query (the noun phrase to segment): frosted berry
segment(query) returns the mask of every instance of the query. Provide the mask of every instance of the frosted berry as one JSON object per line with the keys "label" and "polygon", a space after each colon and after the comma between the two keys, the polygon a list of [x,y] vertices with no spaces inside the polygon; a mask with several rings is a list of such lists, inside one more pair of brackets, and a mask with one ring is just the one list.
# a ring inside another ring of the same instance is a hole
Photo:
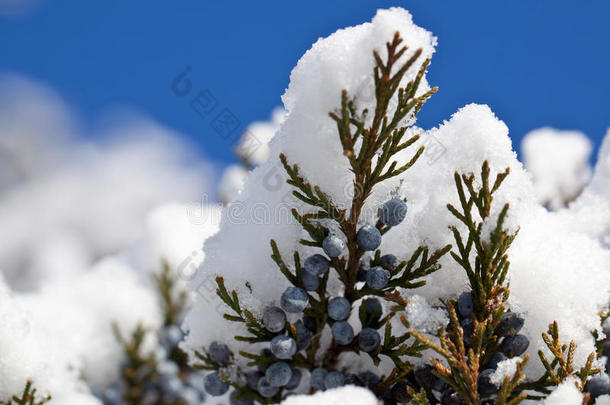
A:
{"label": "frosted berry", "polygon": [[396,266],[398,264],[398,260],[395,255],[389,254],[387,254],[380,257],[379,264],[382,267],[389,270],[393,270]]}
{"label": "frosted berry", "polygon": [[585,392],[589,393],[592,398],[594,399],[602,395],[608,394],[610,387],[610,379],[608,375],[604,373],[595,376],[588,380],[585,386]]}
{"label": "frosted berry", "polygon": [[292,376],[292,371],[290,367],[287,363],[283,362],[277,362],[269,366],[265,374],[265,378],[264,379],[268,381],[271,386],[276,387],[282,387],[286,385],[290,380]]}
{"label": "frosted berry", "polygon": [[382,267],[378,266],[372,268],[367,272],[366,281],[367,285],[371,288],[376,289],[381,289],[385,287],[389,281],[390,277],[390,272]]}
{"label": "frosted berry", "polygon": [[339,387],[345,385],[345,376],[343,373],[336,371],[331,371],[326,376],[324,381],[324,385],[326,389],[331,389]]}
{"label": "frosted berry", "polygon": [[397,198],[393,198],[385,203],[378,211],[378,216],[380,221],[384,224],[388,226],[395,226],[401,223],[405,219],[407,211],[407,206],[405,202]]}
{"label": "frosted berry", "polygon": [[379,376],[374,373],[370,371],[361,372],[358,376],[364,385],[365,386],[372,390],[373,390],[380,384],[381,380]]}
{"label": "frosted berry", "polygon": [[365,306],[365,310],[367,317],[367,319],[373,322],[378,322],[382,315],[382,306],[379,300],[375,298],[368,298],[363,301],[363,303]]}
{"label": "frosted berry", "polygon": [[499,363],[503,361],[509,359],[503,353],[499,352],[492,356],[487,365],[488,370],[489,369],[496,369]]}
{"label": "frosted berry", "polygon": [[310,343],[313,333],[312,331],[307,328],[302,320],[298,320],[294,325],[296,331],[297,341],[297,350],[302,350],[307,349]]}
{"label": "frosted berry", "polygon": [[270,384],[266,378],[265,376],[258,381],[257,388],[258,393],[262,396],[266,398],[271,398],[275,396],[278,392],[280,388],[270,385]]}
{"label": "frosted berry", "polygon": [[280,303],[282,308],[287,312],[292,313],[298,313],[304,310],[308,302],[308,298],[307,294],[303,289],[296,287],[288,287],[284,292],[281,297]]}
{"label": "frosted berry", "polygon": [[251,371],[247,373],[246,372],[245,378],[246,376],[246,383],[249,388],[256,391],[257,389],[259,380],[265,375],[259,371]]}
{"label": "frosted berry", "polygon": [[346,345],[352,342],[354,338],[354,334],[353,329],[350,324],[344,321],[340,321],[334,323],[331,328],[333,337],[335,341],[342,345]]}
{"label": "frosted berry", "polygon": [[310,380],[311,387],[317,390],[324,390],[325,388],[325,384],[324,384],[326,377],[328,373],[325,369],[321,368],[314,368],[316,369],[312,370]]}
{"label": "frosted berry", "polygon": [[247,398],[242,394],[241,394],[237,391],[233,391],[230,395],[229,399],[230,405],[253,405],[253,401],[251,399]]}
{"label": "frosted berry", "polygon": [[286,321],[286,316],[284,312],[281,308],[274,306],[264,308],[262,321],[265,328],[269,331],[273,333],[279,332],[284,328]]}
{"label": "frosted berry", "polygon": [[334,235],[328,235],[323,241],[322,247],[324,251],[328,256],[332,258],[339,257],[345,247],[345,244],[342,239]]}
{"label": "frosted berry", "polygon": [[464,292],[459,296],[458,301],[458,311],[462,317],[466,318],[471,316],[474,310],[474,306],[472,294],[469,292]]}
{"label": "frosted berry", "polygon": [[515,335],[517,336],[504,338],[501,345],[502,351],[504,354],[510,357],[519,356],[524,353],[527,349],[529,345],[529,341],[527,337],[523,335]]}
{"label": "frosted berry", "polygon": [[314,291],[319,288],[320,281],[319,277],[316,275],[304,270],[304,271],[301,272],[301,286],[307,291]]}
{"label": "frosted berry", "polygon": [[498,336],[506,337],[510,336],[514,336],[520,331],[524,324],[524,318],[513,312],[509,312],[502,315],[501,319],[495,331]]}
{"label": "frosted berry", "polygon": [[343,297],[335,297],[329,301],[328,306],[328,314],[331,319],[340,321],[348,318],[351,308],[350,301]]}
{"label": "frosted berry", "polygon": [[379,333],[375,329],[369,328],[365,328],[360,331],[358,342],[359,342],[359,347],[363,350],[367,352],[373,351],[378,348],[381,340]]}
{"label": "frosted berry", "polygon": [[425,364],[417,367],[414,370],[414,375],[415,379],[420,386],[427,389],[436,391],[441,392],[446,388],[446,384],[439,378],[433,374],[433,371],[436,370],[433,366],[429,364]]}
{"label": "frosted berry", "polygon": [[218,372],[214,372],[206,376],[204,380],[204,385],[205,391],[209,394],[213,396],[221,396],[225,394],[228,390],[229,386],[226,382],[222,380]]}
{"label": "frosted berry", "polygon": [[227,365],[229,362],[231,353],[227,345],[220,343],[216,342],[212,342],[209,349],[209,355],[211,360],[222,365]]}
{"label": "frosted berry", "polygon": [[279,359],[289,359],[293,357],[297,350],[297,345],[296,341],[292,338],[287,336],[279,335],[274,337],[271,341],[270,348],[273,355]]}
{"label": "frosted berry", "polygon": [[357,244],[359,248],[365,251],[372,251],[378,248],[381,243],[381,234],[379,230],[375,227],[367,224],[363,226],[358,230],[357,235]]}
{"label": "frosted berry", "polygon": [[304,263],[303,269],[309,272],[314,275],[321,276],[327,272],[329,268],[329,262],[327,258],[319,254],[315,254],[307,258]]}
{"label": "frosted berry", "polygon": [[479,374],[478,383],[478,389],[481,394],[485,395],[489,395],[497,392],[498,388],[495,384],[491,382],[491,377],[495,370],[489,369],[485,369]]}
{"label": "frosted berry", "polygon": [[292,369],[292,376],[288,383],[286,384],[285,388],[291,390],[297,388],[299,385],[302,377],[302,373],[300,369]]}

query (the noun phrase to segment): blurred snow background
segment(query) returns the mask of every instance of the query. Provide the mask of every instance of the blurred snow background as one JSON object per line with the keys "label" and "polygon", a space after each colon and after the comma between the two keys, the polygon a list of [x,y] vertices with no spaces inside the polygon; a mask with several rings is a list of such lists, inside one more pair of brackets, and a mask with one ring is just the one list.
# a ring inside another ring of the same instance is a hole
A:
{"label": "blurred snow background", "polygon": [[[157,294],[151,283],[151,272],[159,269],[162,259],[177,269],[182,262],[194,267],[202,261],[201,247],[205,238],[215,232],[219,208],[206,202],[216,175],[214,165],[195,153],[180,135],[148,118],[131,113],[116,113],[94,134],[85,134],[70,106],[43,84],[15,75],[0,76],[0,244],[0,316],[3,326],[0,332],[0,399],[23,390],[26,379],[34,380],[41,393],[53,392],[53,403],[98,403],[89,390],[99,392],[117,380],[123,355],[110,326],[115,322],[125,337],[140,323],[153,330],[161,324],[162,316]],[[189,216],[195,207],[206,215]]]}

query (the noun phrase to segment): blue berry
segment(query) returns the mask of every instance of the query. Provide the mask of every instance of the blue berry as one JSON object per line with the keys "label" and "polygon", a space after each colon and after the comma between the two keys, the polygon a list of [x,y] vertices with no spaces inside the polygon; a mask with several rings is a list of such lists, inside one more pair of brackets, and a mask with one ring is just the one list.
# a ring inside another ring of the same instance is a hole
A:
{"label": "blue berry", "polygon": [[241,394],[237,391],[233,391],[230,395],[229,399],[230,405],[253,405],[253,401],[251,399],[247,398],[242,394]]}
{"label": "blue berry", "polygon": [[501,319],[495,331],[497,335],[503,337],[514,336],[520,331],[523,326],[525,321],[524,318],[513,312],[509,312],[502,315]]}
{"label": "blue berry", "polygon": [[395,226],[401,223],[405,219],[407,211],[407,206],[405,202],[397,198],[393,198],[386,202],[378,211],[378,216],[380,221],[384,224],[388,226]]}
{"label": "blue berry", "polygon": [[265,398],[271,398],[275,396],[278,392],[280,388],[270,385],[270,384],[266,378],[265,376],[258,381],[257,388],[258,393]]}
{"label": "blue berry", "polygon": [[369,287],[375,289],[381,289],[385,287],[389,281],[390,277],[390,272],[382,267],[377,266],[370,269],[367,274],[366,278],[366,282]]}
{"label": "blue berry", "polygon": [[325,386],[324,382],[326,377],[328,373],[325,369],[321,368],[314,368],[316,369],[312,370],[310,380],[310,384],[314,389],[319,390],[324,390]]}
{"label": "blue berry", "polygon": [[370,371],[366,371],[361,373],[358,375],[359,378],[365,386],[371,390],[373,390],[380,384],[381,380],[379,376],[374,373]]}
{"label": "blue berry", "polygon": [[339,387],[345,385],[345,377],[343,373],[336,371],[332,371],[327,374],[327,375],[324,381],[324,385],[326,389],[331,389]]}
{"label": "blue berry", "polygon": [[204,385],[205,391],[209,394],[213,396],[221,396],[225,394],[228,390],[229,386],[226,382],[222,380],[218,372],[214,372],[206,376],[204,380]]}
{"label": "blue berry", "polygon": [[510,357],[519,356],[524,353],[527,349],[529,345],[529,341],[527,337],[519,334],[513,337],[508,337],[504,338],[501,345],[502,351],[504,354]]}
{"label": "blue berry", "polygon": [[334,258],[340,256],[342,252],[345,247],[345,244],[342,239],[334,235],[328,235],[323,241],[322,246],[324,251],[329,257]]}
{"label": "blue berry", "polygon": [[259,379],[263,378],[263,374],[259,371],[251,371],[247,373],[246,372],[245,378],[246,376],[246,383],[249,388],[255,391],[257,390]]}
{"label": "blue berry", "polygon": [[314,332],[307,328],[302,320],[298,320],[294,325],[295,327],[297,339],[297,350],[306,350],[309,345]]}
{"label": "blue berry", "polygon": [[328,306],[328,314],[331,319],[336,320],[344,320],[348,318],[351,309],[351,305],[348,299],[341,297],[335,297],[329,301]]}
{"label": "blue berry", "polygon": [[473,298],[471,292],[464,292],[459,296],[458,301],[458,311],[462,317],[466,318],[471,316],[473,312],[474,308]]}
{"label": "blue berry", "polygon": [[265,328],[269,331],[273,333],[279,332],[284,328],[286,320],[286,316],[284,312],[281,308],[274,306],[264,308],[262,321]]}
{"label": "blue berry", "polygon": [[268,381],[271,386],[276,387],[282,387],[286,385],[290,380],[292,376],[292,371],[290,367],[287,363],[283,362],[277,362],[270,365],[266,372],[264,379]]}
{"label": "blue berry", "polygon": [[416,367],[414,370],[414,375],[415,379],[420,386],[426,389],[442,392],[446,388],[446,384],[438,377],[432,372],[437,369],[429,364],[427,364]]}
{"label": "blue berry", "polygon": [[329,267],[329,262],[327,258],[319,254],[315,254],[307,258],[304,263],[303,269],[308,272],[314,275],[318,276],[322,276],[328,271]]}
{"label": "blue berry", "polygon": [[302,289],[297,287],[288,287],[284,292],[281,297],[280,303],[282,308],[287,312],[292,313],[298,313],[304,310],[307,305],[308,301],[308,297],[306,292]]}
{"label": "blue berry", "polygon": [[498,388],[496,385],[491,382],[491,377],[495,370],[489,369],[485,369],[479,374],[478,383],[478,389],[481,394],[485,395],[489,395],[497,392]]}
{"label": "blue berry", "polygon": [[585,388],[585,392],[589,393],[592,398],[594,399],[602,395],[608,394],[610,387],[610,379],[607,374],[603,373],[595,376],[590,379],[586,382]]}
{"label": "blue berry", "polygon": [[287,336],[279,335],[274,337],[271,341],[270,348],[275,357],[282,359],[290,359],[295,354],[297,350],[297,346],[296,341],[292,338]]}
{"label": "blue berry", "polygon": [[412,399],[407,390],[407,384],[403,382],[398,382],[393,386],[391,390],[392,398],[398,403],[406,403],[410,401]]}
{"label": "blue berry", "polygon": [[398,264],[398,260],[395,255],[390,254],[386,254],[386,255],[381,256],[379,260],[379,265],[384,268],[389,270],[393,270],[396,266]]}
{"label": "blue berry", "polygon": [[382,311],[382,306],[379,300],[375,298],[368,298],[364,300],[365,310],[367,317],[367,319],[375,323],[379,321],[382,315],[383,309]]}
{"label": "blue berry", "polygon": [[231,353],[227,345],[216,342],[212,342],[209,349],[209,355],[211,360],[221,365],[227,365],[229,362]]}
{"label": "blue berry", "polygon": [[345,377],[345,385],[349,385],[362,386],[362,383],[356,374],[347,374]]}
{"label": "blue berry", "polygon": [[300,272],[301,278],[301,286],[307,291],[314,291],[318,289],[320,282],[320,280],[318,276],[307,271],[304,270]]}
{"label": "blue berry", "polygon": [[359,337],[359,347],[363,350],[367,352],[373,351],[378,348],[381,340],[379,333],[375,329],[369,328],[365,328],[360,331]]}
{"label": "blue berry", "polygon": [[350,324],[345,321],[340,321],[334,323],[331,328],[333,337],[335,341],[342,345],[347,345],[352,342],[354,338],[354,334],[353,329]]}
{"label": "blue berry", "polygon": [[495,354],[494,354],[489,361],[486,367],[489,369],[496,369],[499,363],[503,361],[509,359],[503,353],[499,352]]}
{"label": "blue berry", "polygon": [[288,383],[286,384],[285,388],[289,390],[291,390],[296,389],[299,385],[302,377],[302,373],[300,369],[292,369],[292,376]]}
{"label": "blue berry", "polygon": [[375,227],[367,224],[363,226],[358,230],[357,235],[357,244],[359,248],[365,251],[372,251],[376,249],[380,246],[381,242],[381,234],[379,230]]}

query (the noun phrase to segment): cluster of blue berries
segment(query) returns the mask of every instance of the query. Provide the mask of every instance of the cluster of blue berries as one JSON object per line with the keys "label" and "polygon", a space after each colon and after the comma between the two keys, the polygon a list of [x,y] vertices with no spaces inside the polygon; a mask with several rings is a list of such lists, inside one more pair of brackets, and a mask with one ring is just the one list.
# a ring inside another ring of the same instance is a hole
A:
{"label": "cluster of blue berries", "polygon": [[[321,316],[311,308],[308,292],[324,293],[320,290],[322,280],[327,276],[334,259],[339,258],[346,249],[346,241],[324,228],[324,237],[321,244],[323,254],[313,254],[305,259],[296,285],[289,287],[280,295],[279,306],[269,306],[264,309],[261,322],[265,330],[271,334],[269,346],[260,353],[266,361],[254,370],[245,372],[245,385],[259,396],[265,398],[282,398],[290,394],[305,382],[303,377],[309,374],[308,388],[324,390],[350,384],[374,388],[380,383],[380,377],[371,372],[352,374],[324,368],[297,367],[294,361],[296,354],[309,348],[313,337],[323,329],[324,324],[329,324],[334,344],[355,351],[373,352],[380,347],[382,339],[379,331],[383,309],[378,298],[366,297],[360,301],[362,327],[359,333],[355,333],[352,325],[348,322],[354,303],[345,297],[335,297],[325,300],[325,314]],[[373,289],[383,289],[389,282],[392,270],[398,265],[398,259],[389,253],[376,260],[377,265],[367,270],[364,265],[360,266],[357,279]],[[379,220],[382,225],[394,226],[403,221],[406,215],[407,207],[405,201],[395,198],[385,203],[379,210]],[[381,245],[382,235],[377,226],[364,225],[358,229],[355,242],[361,251],[374,251]],[[215,396],[225,395],[231,387],[219,369],[206,376],[204,385],[208,394]],[[222,367],[231,354],[227,346],[214,343],[208,349],[210,359]],[[253,402],[236,390],[231,395],[233,405],[247,405]],[[297,314],[301,317],[292,324],[288,318]],[[392,397],[391,390],[388,390],[387,397]]]}
{"label": "cluster of blue berries", "polygon": [[[99,397],[105,405],[129,405],[136,403],[162,405],[201,405],[205,399],[204,383],[203,374],[189,367],[185,362],[181,361],[184,357],[178,346],[183,337],[183,333],[178,325],[170,324],[163,329],[160,334],[160,344],[155,350],[152,361],[141,364],[124,364],[121,373],[146,375],[140,387],[125,387],[125,384],[108,387]],[[137,389],[137,392],[129,392]]]}

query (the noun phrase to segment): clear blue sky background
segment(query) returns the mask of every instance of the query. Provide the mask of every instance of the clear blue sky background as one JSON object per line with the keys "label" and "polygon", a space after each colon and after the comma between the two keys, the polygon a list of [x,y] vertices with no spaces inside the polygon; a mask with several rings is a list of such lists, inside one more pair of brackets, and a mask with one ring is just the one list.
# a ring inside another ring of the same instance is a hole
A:
{"label": "clear blue sky background", "polygon": [[327,36],[339,28],[369,21],[377,8],[399,5],[411,10],[416,23],[430,30],[439,37],[439,46],[429,71],[429,80],[441,90],[422,110],[419,121],[425,128],[436,125],[469,102],[487,103],[508,125],[516,146],[527,131],[542,126],[582,130],[595,140],[597,146],[610,123],[610,36],[607,25],[610,14],[610,1],[515,0],[505,1],[484,0],[468,1],[442,0],[365,1],[203,1],[115,1],[43,0],[39,6],[25,15],[0,19],[0,71],[17,72],[44,82],[56,89],[89,125],[94,125],[101,112],[112,106],[133,106],[166,125],[182,132],[210,157],[222,163],[234,161],[231,142],[218,136],[210,126],[211,118],[202,118],[190,109],[187,98],[178,98],[171,90],[172,81],[188,64],[194,91],[208,89],[217,98],[219,109],[228,108],[244,125],[254,120],[266,119],[288,84],[289,73],[300,57],[319,36]]}

